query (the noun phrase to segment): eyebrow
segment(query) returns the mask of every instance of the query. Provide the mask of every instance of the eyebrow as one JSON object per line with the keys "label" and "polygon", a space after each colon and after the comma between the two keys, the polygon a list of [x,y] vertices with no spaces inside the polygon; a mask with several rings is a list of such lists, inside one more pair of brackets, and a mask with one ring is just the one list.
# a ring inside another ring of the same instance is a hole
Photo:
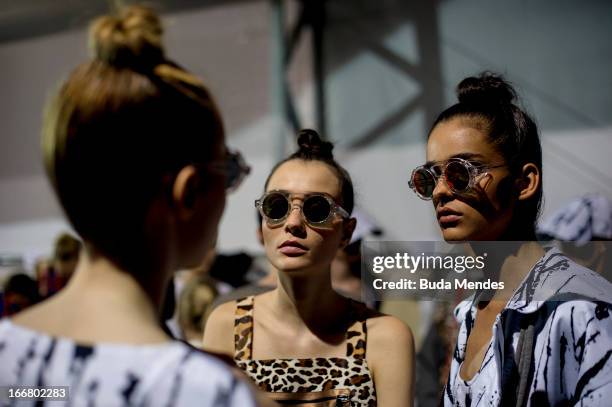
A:
{"label": "eyebrow", "polygon": [[318,191],[295,192],[283,189],[272,189],[267,191],[266,192],[266,193],[273,192],[277,192],[289,194],[300,195],[307,195],[305,196],[316,194],[320,194],[325,195],[333,199],[335,198],[330,194],[326,192]]}
{"label": "eyebrow", "polygon": [[[465,160],[482,159],[486,158],[482,155],[477,153],[459,153],[449,157],[449,159],[456,158],[460,158]],[[426,167],[430,167],[437,163],[441,162],[439,161],[428,161],[423,165]],[[448,158],[447,160],[444,161],[448,161]]]}

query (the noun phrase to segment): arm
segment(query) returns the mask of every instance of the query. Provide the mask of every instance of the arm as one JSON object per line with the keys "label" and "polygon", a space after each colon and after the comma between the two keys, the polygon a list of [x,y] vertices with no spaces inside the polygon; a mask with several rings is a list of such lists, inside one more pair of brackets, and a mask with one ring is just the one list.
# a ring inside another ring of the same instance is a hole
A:
{"label": "arm", "polygon": [[[236,304],[235,300],[222,304],[215,308],[211,313],[206,323],[203,341],[203,349],[208,352],[225,354],[233,358],[235,350],[234,339],[234,323]],[[273,407],[277,405],[254,385],[248,377],[239,368],[234,368],[232,373],[242,382],[247,383],[246,387],[255,399],[257,407]],[[247,404],[236,394],[231,400],[229,406],[243,407],[250,406],[253,404]]]}
{"label": "arm", "polygon": [[366,355],[374,380],[378,405],[388,407],[401,407],[412,406],[414,398],[415,362],[414,340],[410,328],[397,318],[390,316],[382,316],[375,318],[368,319],[368,335]]}
{"label": "arm", "polygon": [[205,326],[203,341],[203,349],[213,353],[219,353],[228,355],[233,358],[234,354],[234,312],[236,305],[235,300],[227,303],[222,304],[213,310],[208,319]]}

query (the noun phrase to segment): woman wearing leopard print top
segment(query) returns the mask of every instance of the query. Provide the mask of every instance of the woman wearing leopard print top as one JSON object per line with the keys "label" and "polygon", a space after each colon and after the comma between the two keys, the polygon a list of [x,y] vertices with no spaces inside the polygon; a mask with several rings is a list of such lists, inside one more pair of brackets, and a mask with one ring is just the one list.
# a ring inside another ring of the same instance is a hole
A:
{"label": "woman wearing leopard print top", "polygon": [[331,143],[322,141],[313,130],[303,130],[298,138],[299,150],[275,166],[265,183],[265,192],[256,204],[263,216],[262,228],[267,258],[278,273],[279,286],[273,291],[220,306],[211,314],[205,330],[204,348],[233,355],[236,362],[263,390],[270,392],[318,392],[333,389],[342,389],[350,394],[351,406],[411,406],[413,397],[414,359],[413,338],[410,329],[396,318],[377,313],[336,293],[331,287],[330,264],[337,250],[348,244],[357,221],[349,216],[353,206],[353,187],[348,173],[333,159]]}

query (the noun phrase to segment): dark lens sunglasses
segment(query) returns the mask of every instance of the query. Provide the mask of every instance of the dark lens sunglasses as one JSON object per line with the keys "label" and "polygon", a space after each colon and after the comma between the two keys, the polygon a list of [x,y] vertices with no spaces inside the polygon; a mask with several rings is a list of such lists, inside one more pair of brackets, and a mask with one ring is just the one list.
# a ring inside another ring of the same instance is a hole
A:
{"label": "dark lens sunglasses", "polygon": [[226,182],[225,187],[228,192],[232,192],[238,188],[242,182],[250,172],[250,166],[245,161],[239,152],[228,152],[225,158],[221,160],[212,162],[207,165],[208,169],[219,172],[224,173],[226,177]]}
{"label": "dark lens sunglasses", "polygon": [[[300,194],[303,198],[301,208],[302,214],[307,223],[315,226],[324,224],[336,215],[340,215],[343,218],[349,218],[350,216],[347,211],[340,206],[328,195],[321,193],[312,193],[310,194]],[[260,199],[255,200],[255,206],[268,223],[273,224],[279,224],[284,222],[295,206],[291,202],[293,194],[285,191],[275,191],[266,192]]]}
{"label": "dark lens sunglasses", "polygon": [[432,199],[433,192],[441,176],[453,193],[464,193],[473,188],[480,177],[486,174],[486,170],[505,166],[505,164],[490,166],[476,165],[462,158],[452,158],[444,163],[431,166],[420,166],[413,170],[408,184],[419,197],[424,200]]}

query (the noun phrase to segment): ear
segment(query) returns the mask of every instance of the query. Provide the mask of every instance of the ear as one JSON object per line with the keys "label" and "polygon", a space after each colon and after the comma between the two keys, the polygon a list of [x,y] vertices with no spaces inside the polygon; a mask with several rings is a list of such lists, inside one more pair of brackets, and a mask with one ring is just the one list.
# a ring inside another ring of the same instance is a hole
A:
{"label": "ear", "polygon": [[172,204],[174,208],[176,208],[179,218],[187,221],[194,214],[198,193],[200,186],[200,178],[194,166],[189,165],[182,168],[177,175],[172,186]]}
{"label": "ear", "polygon": [[350,219],[346,219],[343,223],[342,238],[340,246],[340,248],[343,248],[347,246],[350,242],[353,233],[356,227],[357,221],[355,218],[348,218]]}
{"label": "ear", "polygon": [[539,168],[535,164],[531,163],[528,163],[522,166],[520,177],[516,180],[516,185],[518,192],[518,200],[527,200],[534,196],[535,193],[537,192],[541,182],[541,176]]}

